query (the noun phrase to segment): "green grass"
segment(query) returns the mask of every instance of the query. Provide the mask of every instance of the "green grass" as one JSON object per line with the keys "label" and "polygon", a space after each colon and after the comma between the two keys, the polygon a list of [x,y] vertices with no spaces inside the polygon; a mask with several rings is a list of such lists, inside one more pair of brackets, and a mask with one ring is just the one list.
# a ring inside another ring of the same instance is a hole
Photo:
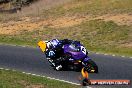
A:
{"label": "green grass", "polygon": [[[131,56],[132,54],[132,48],[127,46],[127,43],[129,43],[131,42],[132,26],[118,25],[112,21],[104,22],[106,21],[98,20],[93,20],[89,21],[83,22],[81,24],[73,26],[73,27],[60,28],[56,29],[47,27],[44,27],[39,30],[38,30],[31,32],[27,32],[23,31],[21,34],[17,35],[10,36],[4,35],[0,35],[0,42],[3,43],[9,43],[13,44],[22,45],[37,46],[37,42],[41,40],[49,40],[55,38],[62,39],[67,38],[81,41],[86,47],[89,50],[97,52],[113,53],[122,55]],[[126,46],[122,46],[122,45],[126,45]]]}
{"label": "green grass", "polygon": [[[81,88],[78,86],[74,85],[58,81],[54,80],[51,80],[44,77],[38,77],[30,75],[27,75],[20,72],[14,71],[8,70],[10,71],[0,70],[0,81],[1,79],[0,84],[0,88],[40,88],[41,85],[41,88]],[[35,86],[37,87],[32,87]]]}
{"label": "green grass", "polygon": [[131,14],[132,12],[132,0],[74,0],[70,2],[63,5],[57,6],[59,7],[52,8],[48,10],[44,10],[43,13],[43,15],[41,16],[46,17],[52,17],[54,18],[62,16],[67,16],[82,15],[92,15],[97,16],[95,15],[111,14],[119,14],[126,13]]}

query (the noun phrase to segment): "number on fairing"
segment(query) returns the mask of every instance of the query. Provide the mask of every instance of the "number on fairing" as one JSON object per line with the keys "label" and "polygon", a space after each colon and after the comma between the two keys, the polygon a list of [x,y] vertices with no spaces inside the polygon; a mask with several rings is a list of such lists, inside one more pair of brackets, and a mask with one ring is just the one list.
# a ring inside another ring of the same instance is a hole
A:
{"label": "number on fairing", "polygon": [[81,45],[81,50],[86,56],[86,48],[82,46]]}

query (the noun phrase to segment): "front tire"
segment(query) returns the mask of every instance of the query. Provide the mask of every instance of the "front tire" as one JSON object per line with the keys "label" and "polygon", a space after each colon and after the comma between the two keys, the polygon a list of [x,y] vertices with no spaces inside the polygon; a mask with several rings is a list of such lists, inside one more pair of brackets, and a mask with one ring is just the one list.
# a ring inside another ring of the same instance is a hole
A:
{"label": "front tire", "polygon": [[90,60],[86,63],[85,69],[89,72],[92,73],[98,73],[98,67],[94,61]]}

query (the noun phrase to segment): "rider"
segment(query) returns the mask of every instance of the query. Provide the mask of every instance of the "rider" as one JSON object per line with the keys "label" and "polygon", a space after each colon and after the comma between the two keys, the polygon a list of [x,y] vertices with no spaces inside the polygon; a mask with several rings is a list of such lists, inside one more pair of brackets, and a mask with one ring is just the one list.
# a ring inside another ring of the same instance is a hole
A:
{"label": "rider", "polygon": [[63,45],[68,44],[69,44],[74,40],[63,39],[65,40],[52,39],[54,40],[48,41],[46,42],[47,46],[46,55],[48,58],[46,59],[50,59],[49,60],[52,64],[53,65],[54,65],[56,70],[58,70],[62,69],[62,66],[60,62],[65,59],[60,57],[62,56],[61,55],[63,54],[63,47],[62,49]]}

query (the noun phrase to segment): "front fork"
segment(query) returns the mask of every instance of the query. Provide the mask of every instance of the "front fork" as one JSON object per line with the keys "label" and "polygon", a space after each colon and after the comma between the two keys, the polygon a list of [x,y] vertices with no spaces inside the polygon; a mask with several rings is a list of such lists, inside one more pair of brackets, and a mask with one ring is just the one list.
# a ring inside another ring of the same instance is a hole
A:
{"label": "front fork", "polygon": [[83,67],[84,65],[85,70],[87,70],[89,72],[94,72],[95,71],[93,66],[90,65],[93,65],[89,63],[89,60],[92,60],[87,56],[82,62]]}
{"label": "front fork", "polygon": [[82,62],[82,65],[85,66],[86,66],[88,61],[92,59],[91,58],[87,56]]}

